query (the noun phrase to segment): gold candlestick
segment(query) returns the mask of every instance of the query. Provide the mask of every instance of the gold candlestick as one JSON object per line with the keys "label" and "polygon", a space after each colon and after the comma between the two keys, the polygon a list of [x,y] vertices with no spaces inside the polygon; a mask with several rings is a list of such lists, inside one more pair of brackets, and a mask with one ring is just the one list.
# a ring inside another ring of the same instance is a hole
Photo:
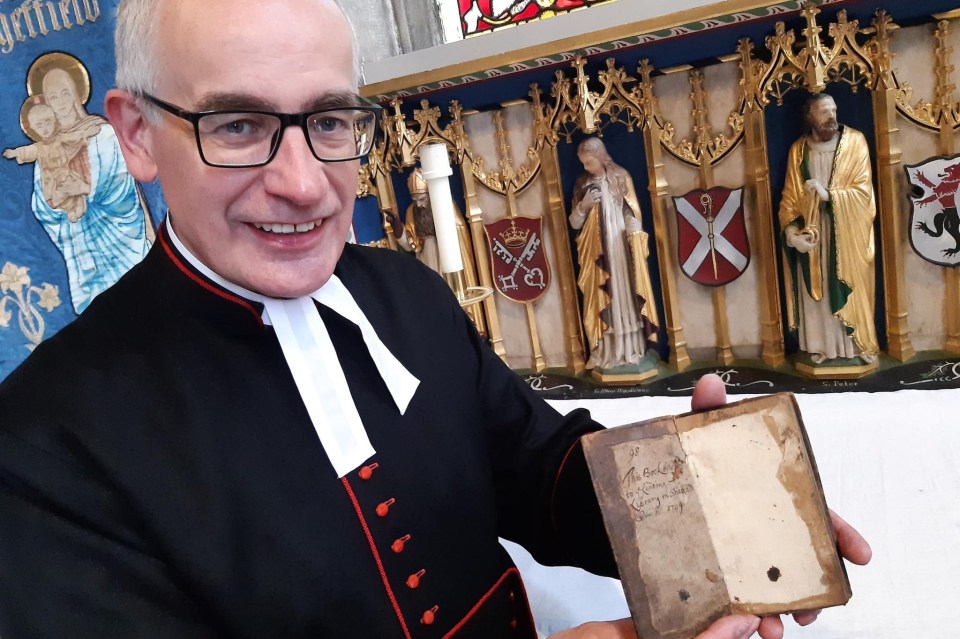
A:
{"label": "gold candlestick", "polygon": [[492,289],[487,287],[479,286],[467,286],[463,269],[452,272],[447,272],[442,275],[456,296],[461,307],[464,308],[474,305],[484,300],[492,294]]}

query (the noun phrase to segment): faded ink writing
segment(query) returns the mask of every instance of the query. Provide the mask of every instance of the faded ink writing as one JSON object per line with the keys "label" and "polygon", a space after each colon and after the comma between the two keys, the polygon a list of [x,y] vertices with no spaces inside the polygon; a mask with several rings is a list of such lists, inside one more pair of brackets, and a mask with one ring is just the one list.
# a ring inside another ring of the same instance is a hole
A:
{"label": "faded ink writing", "polygon": [[[661,460],[653,466],[631,466],[621,478],[621,495],[634,512],[634,518],[638,522],[667,513],[682,514],[684,509],[685,495],[694,492],[692,484],[679,482],[683,472],[683,460],[676,458],[670,460]],[[639,447],[630,449],[630,460],[640,454]]]}

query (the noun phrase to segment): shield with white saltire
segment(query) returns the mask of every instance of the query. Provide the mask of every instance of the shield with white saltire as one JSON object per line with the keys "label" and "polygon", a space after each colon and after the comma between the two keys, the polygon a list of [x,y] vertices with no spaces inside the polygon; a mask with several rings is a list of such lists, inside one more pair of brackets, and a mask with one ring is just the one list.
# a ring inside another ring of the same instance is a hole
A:
{"label": "shield with white saltire", "polygon": [[743,188],[732,189],[721,187],[715,187],[708,190],[694,190],[682,196],[673,198],[677,215],[679,264],[683,273],[693,281],[706,286],[720,286],[732,282],[745,272],[750,260],[750,251],[742,203]]}
{"label": "shield with white saltire", "polygon": [[952,267],[960,265],[960,218],[958,212],[960,203],[960,154],[950,156],[939,156],[930,158],[918,164],[904,166],[910,187],[910,240],[914,251],[924,259],[938,265]]}
{"label": "shield with white saltire", "polygon": [[534,301],[544,294],[550,282],[550,273],[543,246],[542,219],[519,216],[511,218],[505,218],[489,224],[483,224],[488,238],[494,285],[499,292],[509,299],[517,302],[526,303]]}

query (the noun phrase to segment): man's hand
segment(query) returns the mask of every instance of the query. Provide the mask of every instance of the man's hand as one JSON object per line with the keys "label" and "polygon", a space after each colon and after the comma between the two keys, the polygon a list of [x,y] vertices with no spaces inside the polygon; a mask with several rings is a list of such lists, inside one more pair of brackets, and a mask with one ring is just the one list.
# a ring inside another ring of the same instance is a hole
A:
{"label": "man's hand", "polygon": [[[548,639],[639,639],[631,619],[622,619],[617,621],[601,622],[592,622],[551,635]],[[713,623],[708,629],[694,639],[746,639],[755,633],[762,620],[754,616],[736,615],[722,618]]]}
{"label": "man's hand", "polygon": [[723,405],[727,402],[726,387],[720,377],[714,374],[708,374],[701,377],[695,386],[691,401],[691,409],[694,411],[701,411],[719,407]]}
{"label": "man's hand", "polygon": [[[857,531],[833,511],[829,511],[841,557],[857,565],[866,565],[872,557],[872,551],[869,545]],[[766,617],[761,620],[758,630],[760,635],[763,639],[782,639],[784,632],[783,623],[779,617]],[[795,622],[802,627],[815,622],[821,610],[812,610],[793,614]]]}
{"label": "man's hand", "polygon": [[[866,565],[872,557],[872,551],[869,545],[859,533],[836,513],[830,511],[831,520],[841,556],[852,563],[859,565]],[[726,403],[726,393],[723,381],[717,375],[709,374],[700,378],[694,389],[691,403],[693,411],[700,411],[718,407]],[[779,617],[764,617],[755,628],[763,639],[781,639],[783,635],[783,624]],[[731,619],[737,619],[741,617],[727,617],[716,622],[696,639],[724,639],[737,636],[726,634],[711,634],[718,625]],[[797,624],[803,626],[808,625],[816,620],[820,610],[797,613],[793,615]],[[578,635],[573,635],[567,639],[577,639]],[[608,635],[596,635],[598,639]],[[632,635],[621,635],[632,638]],[[611,638],[619,635],[609,635]]]}
{"label": "man's hand", "polygon": [[[781,639],[783,635],[783,624],[779,617],[758,617],[746,615],[732,615],[717,620],[694,639],[746,639],[757,633],[764,639]],[[624,619],[610,622],[592,622],[551,635],[548,639],[639,639],[631,619]],[[831,511],[830,513],[840,553],[847,561],[863,566],[870,560],[872,553],[870,547],[858,532],[840,517]],[[716,375],[708,374],[700,378],[694,389],[691,403],[693,411],[702,411],[722,406],[727,400],[725,383]],[[804,626],[814,622],[819,614],[818,610],[793,614],[798,625]]]}

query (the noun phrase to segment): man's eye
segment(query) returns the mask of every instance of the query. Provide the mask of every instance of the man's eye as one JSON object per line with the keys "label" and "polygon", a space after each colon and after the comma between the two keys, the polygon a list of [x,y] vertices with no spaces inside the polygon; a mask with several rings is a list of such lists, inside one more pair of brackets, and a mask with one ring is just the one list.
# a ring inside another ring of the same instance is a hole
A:
{"label": "man's eye", "polygon": [[239,113],[225,113],[204,117],[200,122],[200,133],[207,137],[215,138],[223,142],[232,141],[230,142],[253,140],[266,136],[272,133],[279,125],[271,118],[255,114]]}
{"label": "man's eye", "polygon": [[337,133],[348,129],[348,119],[339,115],[325,114],[315,117],[312,121],[312,128],[314,132],[327,134],[332,133]]}
{"label": "man's eye", "polygon": [[257,123],[251,120],[239,119],[223,123],[218,128],[216,133],[226,135],[241,136],[254,134],[259,128]]}

